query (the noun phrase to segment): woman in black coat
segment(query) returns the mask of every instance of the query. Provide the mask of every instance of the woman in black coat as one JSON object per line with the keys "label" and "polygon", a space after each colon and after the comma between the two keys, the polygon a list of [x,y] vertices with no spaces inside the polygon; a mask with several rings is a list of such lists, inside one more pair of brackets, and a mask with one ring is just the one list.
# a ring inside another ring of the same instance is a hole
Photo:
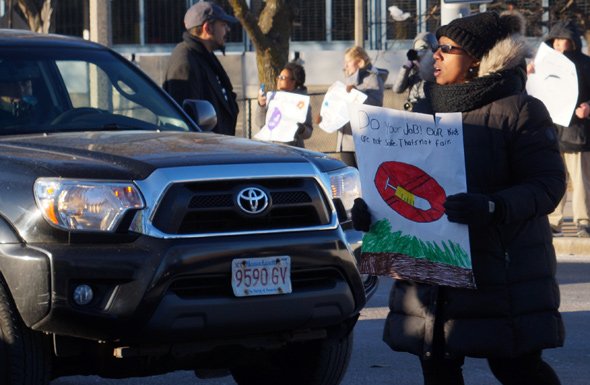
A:
{"label": "woman in black coat", "polygon": [[[463,384],[462,365],[466,356],[486,358],[494,375],[504,385],[560,384],[551,367],[541,359],[542,349],[563,346],[564,328],[559,311],[559,289],[555,279],[556,260],[547,215],[552,212],[565,191],[565,174],[552,121],[544,105],[538,100],[525,94],[527,45],[520,34],[523,24],[519,17],[488,12],[455,20],[437,30],[438,47],[434,53],[436,82],[426,87],[426,95],[433,112],[462,112],[467,191],[447,197],[444,207],[449,221],[468,225],[473,269],[477,289],[465,289],[396,280],[390,294],[390,309],[384,331],[384,340],[393,350],[413,353],[420,358],[426,384]],[[357,228],[367,230],[368,209],[360,199],[353,209],[353,221]]]}

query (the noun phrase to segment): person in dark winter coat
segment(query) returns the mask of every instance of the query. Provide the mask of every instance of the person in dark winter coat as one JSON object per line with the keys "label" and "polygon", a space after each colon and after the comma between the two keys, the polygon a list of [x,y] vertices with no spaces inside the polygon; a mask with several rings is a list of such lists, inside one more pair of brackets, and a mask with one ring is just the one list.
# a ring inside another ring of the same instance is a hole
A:
{"label": "person in dark winter coat", "polygon": [[[444,207],[449,221],[468,225],[476,290],[433,285],[396,279],[391,292],[383,340],[394,350],[412,353],[420,358],[425,385],[438,384],[463,385],[462,365],[466,356],[486,358],[495,377],[504,385],[560,384],[552,368],[542,358],[543,349],[563,346],[565,331],[559,311],[559,288],[555,280],[556,260],[547,215],[553,211],[565,192],[565,170],[560,156],[554,125],[543,103],[525,93],[527,45],[521,34],[522,18],[486,12],[458,19],[437,29],[438,47],[434,54],[434,72],[436,83],[428,84],[425,91],[432,112],[462,112],[467,191],[447,197]],[[353,223],[355,228],[367,231],[370,215],[364,201],[359,198],[353,208]]]}
{"label": "person in dark winter coat", "polygon": [[433,69],[433,58],[431,52],[438,44],[436,37],[432,32],[422,32],[414,39],[412,48],[406,54],[408,61],[404,63],[400,69],[393,85],[393,91],[398,94],[408,92],[407,99],[403,106],[405,110],[411,111],[415,108],[421,109],[417,104],[422,102],[424,98],[424,82],[429,81],[434,82]]}
{"label": "person in dark winter coat", "polygon": [[[291,62],[286,64],[277,78],[276,90],[283,91],[307,95],[307,88],[305,85],[305,71],[302,65],[294,62]],[[311,137],[313,130],[311,110],[311,105],[308,107],[306,119],[304,123],[298,123],[299,128],[293,141],[284,143],[286,144],[304,148],[304,139],[308,139]],[[254,117],[256,125],[261,128],[265,125],[269,100],[267,100],[267,94],[261,88],[257,99],[258,103]]]}
{"label": "person in dark winter coat", "polygon": [[[561,53],[574,63],[576,70],[578,82],[578,96],[577,105],[568,127],[557,125],[559,143],[572,185],[572,204],[573,218],[578,230],[577,235],[585,238],[590,237],[590,122],[588,118],[590,114],[590,57],[582,53],[582,47],[580,34],[576,25],[571,21],[563,21],[555,24],[550,30],[545,43]],[[549,218],[555,236],[562,235],[561,230],[563,219],[563,211],[565,204],[565,197]]]}
{"label": "person in dark winter coat", "polygon": [[234,23],[238,20],[228,15],[218,5],[205,1],[200,1],[193,5],[185,14],[184,23],[187,30],[183,35],[183,41],[176,46],[172,53],[167,66],[163,88],[182,106],[184,99],[199,99],[209,101],[213,106],[217,115],[217,125],[213,128],[213,132],[229,135],[235,135],[235,129],[239,110],[232,84],[227,74],[214,53],[218,49],[224,52],[226,36],[230,30],[228,23]]}

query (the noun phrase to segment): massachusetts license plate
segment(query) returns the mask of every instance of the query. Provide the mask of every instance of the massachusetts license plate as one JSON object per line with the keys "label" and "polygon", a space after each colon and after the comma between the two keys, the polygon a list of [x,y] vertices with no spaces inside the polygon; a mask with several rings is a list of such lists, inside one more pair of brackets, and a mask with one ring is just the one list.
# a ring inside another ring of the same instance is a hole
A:
{"label": "massachusetts license plate", "polygon": [[275,257],[251,258],[240,258],[232,260],[232,286],[234,295],[238,297],[268,295],[286,294],[292,292],[291,279],[291,268],[289,256],[277,256]]}

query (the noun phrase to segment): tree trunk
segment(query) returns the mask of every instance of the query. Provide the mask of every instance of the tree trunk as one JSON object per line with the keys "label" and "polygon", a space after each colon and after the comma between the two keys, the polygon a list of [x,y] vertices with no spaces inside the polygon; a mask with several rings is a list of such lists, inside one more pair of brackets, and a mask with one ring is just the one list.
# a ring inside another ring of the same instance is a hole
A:
{"label": "tree trunk", "polygon": [[253,14],[244,0],[229,0],[235,15],[248,35],[256,51],[256,55],[259,83],[264,83],[267,90],[274,90],[276,86],[276,78],[288,60],[290,34],[291,36],[292,12],[292,5],[289,5],[288,0],[267,0],[258,18]]}

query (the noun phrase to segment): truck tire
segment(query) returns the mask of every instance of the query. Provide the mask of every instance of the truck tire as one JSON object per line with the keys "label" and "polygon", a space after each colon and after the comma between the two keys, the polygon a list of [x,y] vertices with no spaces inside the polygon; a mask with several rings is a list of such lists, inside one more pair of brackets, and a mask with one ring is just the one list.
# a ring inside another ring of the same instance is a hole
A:
{"label": "truck tire", "polygon": [[41,334],[33,332],[24,325],[6,288],[4,281],[0,276],[0,384],[7,385],[49,385],[49,357],[47,346],[44,342]]}
{"label": "truck tire", "polygon": [[232,376],[238,385],[274,385],[278,384],[285,385],[338,385],[343,378],[349,363],[352,350],[353,336],[352,331],[345,336],[338,338],[332,338],[302,343],[294,343],[279,351],[273,351],[265,354],[263,359],[245,366],[236,367],[231,370]]}

